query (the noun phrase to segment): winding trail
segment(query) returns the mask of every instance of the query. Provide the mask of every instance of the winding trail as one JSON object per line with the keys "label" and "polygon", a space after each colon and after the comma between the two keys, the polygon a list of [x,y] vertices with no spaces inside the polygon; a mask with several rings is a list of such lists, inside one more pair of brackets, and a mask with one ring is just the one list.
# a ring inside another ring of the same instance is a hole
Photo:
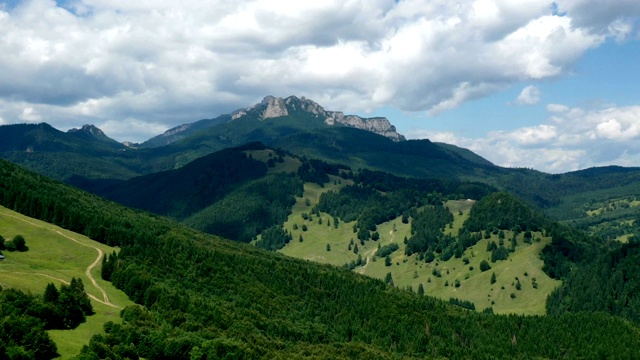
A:
{"label": "winding trail", "polygon": [[[99,285],[91,273],[91,272],[102,260],[104,253],[100,248],[82,242],[65,234],[54,228],[46,227],[34,222],[9,214],[0,214],[9,217],[31,224],[31,225],[55,232],[63,237],[82,245],[96,250],[98,254],[97,258],[85,269],[85,274],[95,288],[99,290],[102,295],[102,300],[93,295],[87,294],[91,299],[108,306],[119,309],[123,309],[122,308],[110,302],[107,292]],[[40,273],[28,273],[10,272],[17,274],[29,274],[42,276],[57,280],[69,285],[69,281],[46,274]]]}
{"label": "winding trail", "polygon": [[[368,252],[366,260],[367,260],[366,264],[358,269],[357,270],[356,272],[363,275],[367,267],[370,263],[373,257],[377,251],[377,248],[375,248]],[[393,229],[389,231],[389,233],[391,237],[391,242],[395,242],[395,232]]]}

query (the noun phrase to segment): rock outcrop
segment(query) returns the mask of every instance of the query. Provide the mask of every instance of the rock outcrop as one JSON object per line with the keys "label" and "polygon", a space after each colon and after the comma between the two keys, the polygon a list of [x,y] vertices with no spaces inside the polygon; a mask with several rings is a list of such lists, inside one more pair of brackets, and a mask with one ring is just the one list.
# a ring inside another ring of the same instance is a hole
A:
{"label": "rock outcrop", "polygon": [[267,96],[259,104],[243,109],[239,109],[230,114],[233,120],[240,118],[252,112],[256,112],[261,120],[286,116],[299,111],[306,112],[318,117],[328,125],[333,126],[345,126],[373,132],[384,136],[396,141],[402,141],[406,138],[397,132],[395,126],[393,126],[387,118],[383,117],[363,118],[356,115],[345,115],[340,111],[327,111],[317,103],[304,97],[299,98],[295,96],[291,96],[284,99],[271,96]]}

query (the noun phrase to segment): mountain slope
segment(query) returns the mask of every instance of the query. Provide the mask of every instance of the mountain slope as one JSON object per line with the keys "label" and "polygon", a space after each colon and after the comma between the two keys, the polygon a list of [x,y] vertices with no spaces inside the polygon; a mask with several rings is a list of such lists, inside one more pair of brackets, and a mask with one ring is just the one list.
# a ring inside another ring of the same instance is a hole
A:
{"label": "mountain slope", "polygon": [[128,307],[121,313],[125,323],[110,325],[83,350],[83,357],[131,357],[187,359],[194,357],[209,358],[231,356],[249,358],[528,358],[590,357],[596,356],[633,358],[640,356],[640,335],[636,326],[602,314],[581,314],[552,317],[501,316],[471,313],[430,298],[395,289],[381,282],[331,267],[293,259],[195,232],[165,219],[129,210],[21,169],[4,161],[0,161],[0,203],[96,235],[96,239],[121,245],[121,253],[103,266],[112,282],[143,307]]}

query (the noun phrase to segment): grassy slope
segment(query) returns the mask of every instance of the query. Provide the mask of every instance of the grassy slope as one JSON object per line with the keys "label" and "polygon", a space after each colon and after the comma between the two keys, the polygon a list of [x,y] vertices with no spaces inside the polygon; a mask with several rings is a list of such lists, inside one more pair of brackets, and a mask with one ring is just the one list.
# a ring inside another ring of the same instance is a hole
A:
{"label": "grassy slope", "polygon": [[[280,251],[286,255],[334,265],[343,265],[357,259],[357,255],[348,249],[351,238],[358,246],[360,255],[368,260],[367,265],[354,269],[359,273],[382,279],[390,272],[396,286],[401,287],[411,286],[415,292],[422,283],[426,294],[445,299],[453,297],[474,302],[478,311],[491,306],[496,313],[545,314],[545,298],[560,282],[550,278],[541,270],[543,263],[539,258],[540,251],[551,239],[542,237],[540,233],[533,233],[541,241],[528,245],[523,242],[523,234],[519,236],[516,252],[510,254],[509,259],[491,264],[492,269],[485,272],[479,271],[479,265],[482,260],[490,260],[490,253],[486,251],[487,242],[492,240],[498,242],[497,234],[488,240],[482,240],[476,245],[466,250],[462,258],[453,258],[446,262],[434,262],[430,264],[417,260],[416,255],[408,256],[404,255],[403,237],[410,237],[410,224],[403,224],[399,218],[377,226],[380,237],[380,241],[366,241],[364,247],[360,244],[352,230],[354,223],[341,223],[337,229],[326,224],[332,218],[326,214],[322,214],[323,224],[319,224],[315,215],[312,221],[304,221],[300,215],[304,212],[309,213],[322,192],[340,187],[332,182],[322,187],[306,183],[303,197],[298,199],[291,216],[284,226],[292,233],[293,241]],[[444,231],[456,234],[466,218],[473,203],[465,200],[447,202],[450,211],[455,215],[453,225]],[[400,248],[391,255],[393,265],[386,267],[383,260],[374,256],[379,243],[382,246],[397,242]],[[515,277],[519,277],[522,287],[519,291],[515,289]],[[491,286],[490,281],[492,271],[496,273],[497,282]],[[434,267],[440,270],[442,277],[436,277],[432,274]],[[506,244],[513,235],[510,231],[506,231]],[[532,278],[536,278],[538,289],[532,288]],[[309,228],[306,232],[300,230],[303,223]],[[459,288],[453,287],[456,279],[461,283]],[[464,266],[463,261],[465,257],[469,258],[469,264]],[[299,235],[303,236],[304,241],[299,243]],[[327,251],[327,244],[331,245],[331,251]],[[297,231],[293,229],[294,222],[298,227]],[[516,295],[515,299],[510,298],[511,293]],[[305,205],[308,198],[311,205]]]}
{"label": "grassy slope", "polygon": [[[96,248],[100,249],[106,254],[113,252],[114,248],[93,241],[85,236],[71,232],[50,224],[27,217],[0,206],[0,234],[9,240],[19,233],[25,237],[29,250],[25,252],[4,252],[6,259],[0,263],[0,285],[7,288],[11,287],[36,294],[43,292],[47,284],[52,282],[59,286],[62,280],[69,282],[72,277],[81,278],[88,294],[102,299],[102,293],[93,285],[85,273],[86,268],[95,261],[98,255]],[[120,322],[120,309],[132,303],[125,294],[100,278],[100,263],[90,272],[99,285],[107,292],[110,302],[117,307],[108,306],[91,299],[95,314],[87,318],[87,321],[74,330],[51,330],[49,334],[58,347],[58,351],[63,359],[68,358],[78,353],[82,346],[87,344],[92,335],[102,332],[104,323],[109,321]],[[57,231],[81,242],[80,244],[60,235]]]}

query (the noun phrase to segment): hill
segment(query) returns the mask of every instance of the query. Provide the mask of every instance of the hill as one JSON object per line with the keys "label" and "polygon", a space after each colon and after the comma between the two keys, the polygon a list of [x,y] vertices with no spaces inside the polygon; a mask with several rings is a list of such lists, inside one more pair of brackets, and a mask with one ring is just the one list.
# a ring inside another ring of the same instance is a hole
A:
{"label": "hill", "polygon": [[[89,125],[63,133],[45,124],[0,126],[0,156],[35,171],[90,191],[100,193],[104,188],[138,176],[177,169],[201,157],[226,148],[239,146],[258,141],[271,148],[312,159],[319,159],[329,163],[345,165],[354,170],[369,169],[387,172],[402,176],[479,181],[511,193],[542,209],[557,220],[566,221],[590,232],[623,238],[630,236],[623,228],[633,214],[628,208],[612,209],[618,204],[628,203],[631,208],[640,189],[640,169],[612,167],[589,169],[572,173],[552,175],[528,169],[509,169],[496,166],[471,151],[447,144],[433,143],[428,140],[404,140],[387,119],[379,118],[368,119],[326,110],[316,103],[308,99],[292,96],[284,99],[269,97],[259,104],[217,117],[179,126],[142,144],[137,148],[127,147],[110,139],[98,129]],[[613,208],[601,217],[588,212],[599,208]]]}
{"label": "hill", "polygon": [[65,359],[77,354],[92,336],[101,332],[104,324],[110,321],[120,323],[119,311],[132,303],[123,292],[114,288],[111,283],[101,280],[100,267],[103,255],[114,253],[116,249],[91,240],[85,236],[67,231],[61,228],[17,213],[0,206],[0,234],[6,239],[10,239],[17,235],[21,235],[26,239],[29,250],[25,252],[4,252],[5,259],[0,262],[0,287],[5,289],[12,288],[39,295],[49,283],[62,284],[69,284],[72,278],[82,279],[95,313],[87,318],[86,322],[72,330],[49,330],[48,333],[57,346],[58,353]]}
{"label": "hill", "polygon": [[123,325],[110,324],[82,350],[81,358],[108,357],[115,359],[129,357],[189,359],[231,356],[249,358],[442,358],[528,358],[591,357],[595,355],[607,357],[638,357],[640,346],[640,336],[635,326],[604,314],[570,314],[553,317],[502,316],[473,313],[431,298],[400,290],[373,279],[333,267],[290,258],[196,232],[166,219],[130,210],[32,173],[0,160],[0,203],[36,217],[64,225],[98,240],[120,246],[122,251],[103,266],[103,275],[141,306],[128,306],[122,313]]}

